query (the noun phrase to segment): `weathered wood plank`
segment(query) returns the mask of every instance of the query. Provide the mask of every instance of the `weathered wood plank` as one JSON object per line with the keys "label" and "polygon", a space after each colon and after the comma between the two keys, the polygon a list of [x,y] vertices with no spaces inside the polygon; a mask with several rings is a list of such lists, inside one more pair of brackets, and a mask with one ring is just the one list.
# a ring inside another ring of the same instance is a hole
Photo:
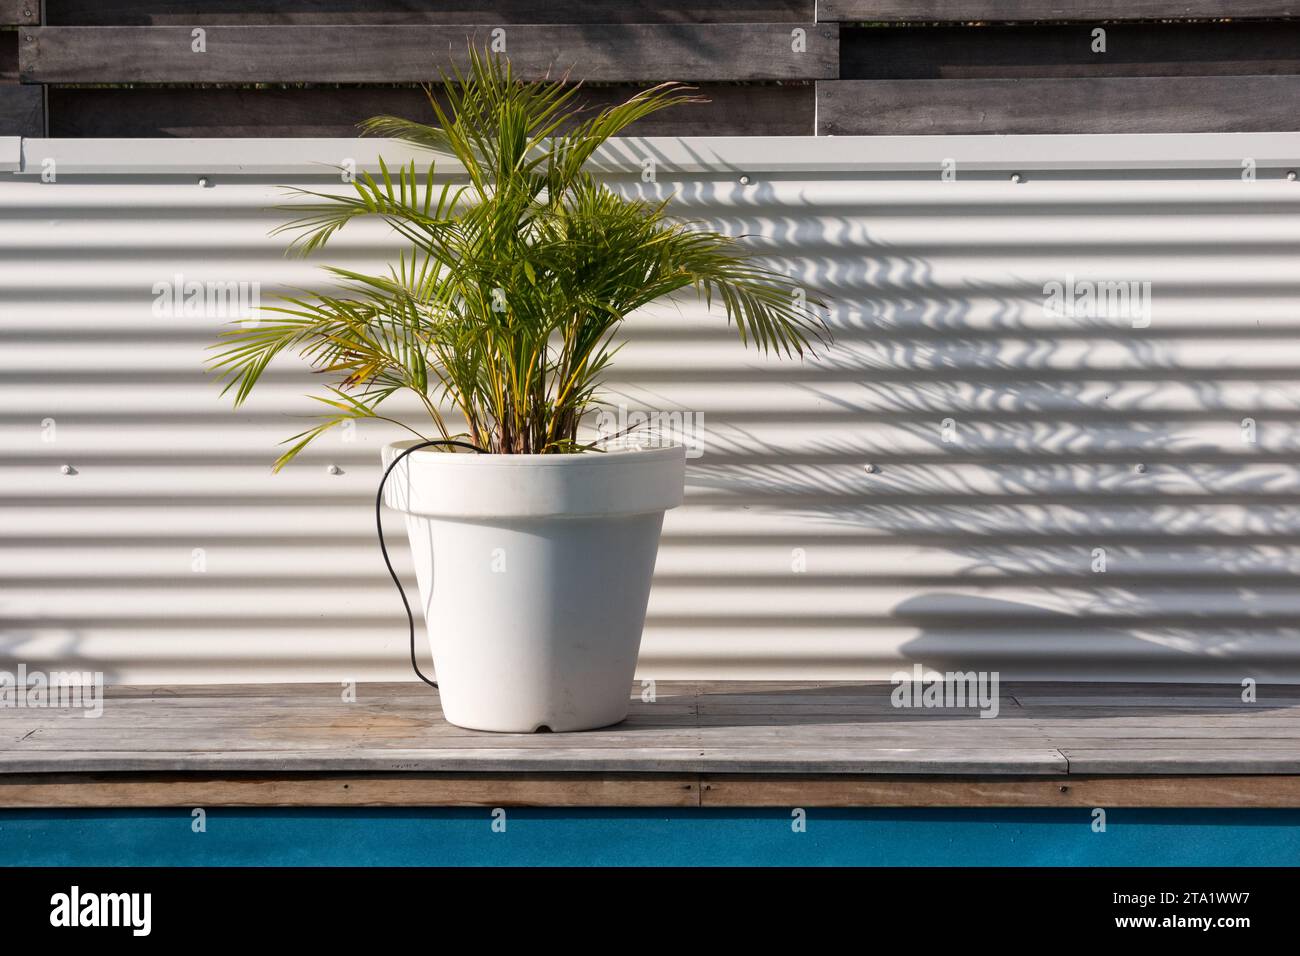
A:
{"label": "weathered wood plank", "polygon": [[[743,680],[657,680],[654,684],[658,696],[688,695],[692,697],[706,695],[715,700],[743,697],[747,698],[762,697],[777,699],[792,693],[799,695],[863,697],[877,695],[887,696],[894,688],[889,682],[832,680],[823,681]],[[640,693],[641,684],[633,684],[634,696]]]}
{"label": "weathered wood plank", "polygon": [[324,747],[312,750],[258,750],[230,751],[194,749],[189,751],[113,750],[0,751],[0,773],[176,771],[213,772],[386,772],[407,771],[448,772],[524,772],[765,772],[786,773],[1045,774],[1066,772],[1066,761],[1056,750],[1019,748],[868,747],[840,748],[785,747],[718,749],[661,746],[594,748],[567,745],[559,748],[508,747],[392,748]]}
{"label": "weathered wood plank", "polygon": [[1237,21],[1212,23],[1106,24],[1105,53],[1095,52],[1092,24],[1010,26],[894,28],[842,28],[840,79],[931,79],[1150,75],[1173,76],[1289,74],[1300,73],[1300,21],[1269,22]]}
{"label": "weathered wood plank", "polygon": [[325,806],[522,806],[903,807],[979,807],[1054,806],[1077,807],[1300,807],[1300,776],[1107,777],[989,778],[985,779],[846,775],[807,777],[794,776],[707,775],[699,782],[691,775],[621,775],[617,776],[532,774],[525,778],[494,774],[429,774],[256,776],[49,774],[0,777],[0,807]]}
{"label": "weathered wood plank", "polygon": [[[754,695],[772,697],[786,693],[857,696],[887,694],[894,688],[887,682],[845,681],[714,681],[656,680],[654,686],[658,698],[695,697],[704,693],[717,698]],[[157,699],[256,697],[313,697],[337,699],[342,690],[342,684],[331,682],[277,682],[238,684],[225,683],[158,685],[126,684],[105,686],[104,693],[108,698],[127,697]],[[367,682],[356,685],[358,691],[371,698],[428,697],[437,693],[418,680]],[[1017,684],[1023,691],[1041,687],[1046,691],[1076,695],[1083,694],[1090,684]],[[647,687],[637,679],[629,687],[629,699],[638,699]],[[1178,685],[1180,689],[1199,687],[1223,688],[1228,685]],[[1145,684],[1115,686],[1151,687]]]}
{"label": "weathered wood plank", "polygon": [[0,25],[25,25],[36,24],[40,22],[40,0],[0,0]]}
{"label": "weathered wood plank", "polygon": [[784,776],[776,775],[703,775],[699,785],[701,807],[990,807],[1232,807],[1237,808],[1300,807],[1300,775],[1210,776],[1118,776],[986,777],[977,779],[950,777],[910,777],[883,775]]}
{"label": "weathered wood plank", "polygon": [[[109,685],[104,688],[105,698],[141,698],[153,700],[177,699],[265,697],[286,698],[317,698],[327,700],[338,700],[343,690],[342,683],[296,682],[281,683],[142,685]],[[436,696],[436,692],[423,683],[414,680],[405,682],[375,682],[356,685],[358,692],[370,697],[386,699],[411,698]]]}
{"label": "weathered wood plank", "polygon": [[[453,736],[477,733],[445,723],[441,708],[417,702],[407,704],[370,702],[302,705],[287,704],[275,705],[259,701],[253,706],[183,706],[149,707],[147,702],[106,701],[103,712],[95,717],[80,709],[51,709],[41,715],[43,725],[52,729],[63,728],[86,733],[97,733],[101,729],[157,727],[174,730],[178,724],[197,724],[206,727],[264,726],[317,728],[327,730],[334,727],[392,727]],[[619,727],[623,731],[679,726],[695,726],[696,720],[691,704],[674,702],[634,709]]]}
{"label": "weathered wood plank", "polygon": [[[1067,697],[1071,698],[1096,697],[1128,699],[1134,695],[1140,696],[1189,698],[1239,696],[1243,687],[1237,682],[1201,683],[1179,682],[1158,683],[1152,682],[1101,681],[1083,682],[1040,681],[1004,681],[998,686],[1001,692],[1015,696],[1044,698]],[[1259,683],[1254,686],[1260,696],[1275,698],[1300,698],[1300,689],[1296,685]]]}
{"label": "weathered wood plank", "polygon": [[[344,700],[332,687],[324,693],[311,695],[245,694],[226,696],[140,696],[126,697],[104,693],[104,714],[141,711],[164,712],[170,711],[215,713],[278,712],[306,713],[340,711],[398,712],[404,714],[441,714],[440,698],[435,690],[386,693],[371,690],[369,685],[361,684],[357,688],[355,701]],[[697,704],[693,697],[660,695],[656,701],[644,701],[637,697],[629,697],[629,703],[634,715],[695,714]]]}
{"label": "weathered wood plank", "polygon": [[499,774],[429,774],[425,773],[258,775],[154,774],[72,774],[0,775],[0,808],[211,807],[339,807],[472,806],[489,807],[698,807],[700,790],[695,775],[657,774],[561,774],[534,772],[522,777]]}
{"label": "weathered wood plank", "polygon": [[561,748],[480,748],[466,747],[397,749],[333,747],[314,750],[278,751],[254,750],[227,752],[196,747],[189,751],[104,751],[0,752],[0,773],[91,772],[381,772],[456,772],[483,773],[490,767],[492,772],[698,772],[708,769],[697,748],[662,747],[590,749],[572,745]]}
{"label": "weathered wood plank", "polygon": [[[426,121],[432,119],[423,90],[412,88],[369,88],[365,87],[272,89],[182,88],[89,89],[55,87],[50,92],[51,136],[60,137],[340,137],[357,136],[357,123],[377,114],[395,114]],[[628,128],[629,136],[708,136],[715,135],[788,136],[813,134],[815,91],[810,83],[750,85],[703,84],[698,93],[709,100],[654,114]],[[624,99],[643,87],[621,85],[586,88],[580,98],[594,108]]]}
{"label": "weathered wood plank", "polygon": [[1288,131],[1300,129],[1300,113],[1293,108],[1300,95],[1300,76],[1068,78],[937,80],[844,80],[817,83],[819,135],[1025,134]]}
{"label": "weathered wood plank", "polygon": [[0,775],[0,808],[214,807],[400,807],[405,806],[704,807],[1238,807],[1243,808],[1300,807],[1300,776],[1286,775],[963,777],[836,774],[816,776],[735,774],[428,774],[106,774],[62,773]]}
{"label": "weathered wood plank", "polygon": [[1241,718],[1249,719],[1260,718],[1281,721],[1290,721],[1300,717],[1300,709],[1293,704],[1261,702],[1249,704],[1238,701],[1209,699],[1199,705],[1186,701],[1162,704],[1158,699],[1135,701],[1128,707],[1119,702],[1110,703],[1098,701],[1044,703],[1031,700],[1027,703],[1022,699],[1016,713],[1036,718],[1073,718],[1106,719],[1118,717],[1130,717],[1134,719],[1158,719],[1165,716],[1178,719],[1192,718],[1210,720]]}
{"label": "weathered wood plank", "polygon": [[0,84],[0,136],[40,137],[44,135],[43,102],[43,91],[40,87]]}
{"label": "weathered wood plank", "polygon": [[[546,735],[451,732],[424,723],[387,721],[356,721],[340,719],[315,727],[299,721],[256,720],[203,723],[195,730],[154,721],[136,726],[122,721],[108,726],[99,721],[62,722],[56,726],[45,725],[29,732],[15,749],[26,752],[95,749],[107,752],[119,750],[187,751],[197,744],[216,750],[266,751],[352,747],[443,749],[453,747],[564,750]],[[696,726],[675,721],[584,733],[581,744],[585,749],[708,744],[710,748],[733,750],[787,745],[791,752],[805,748],[841,748],[846,754],[882,745],[920,749],[940,745],[954,749],[1047,745],[1049,736],[1033,724],[997,725],[849,725],[833,723],[793,727],[774,721],[755,726]],[[1085,730],[1074,728],[1061,736],[1090,737]],[[1287,741],[1281,734],[1271,739]]]}
{"label": "weathered wood plank", "polygon": [[[768,702],[739,700],[718,701],[704,694],[699,701],[698,706],[700,715],[765,715],[780,714],[784,716],[813,715],[884,715],[897,720],[954,719],[980,719],[976,708],[930,710],[919,708],[899,708],[891,704],[887,697],[861,699],[833,698],[823,699],[793,696],[786,699]],[[1000,708],[1012,711],[1017,709],[1013,703],[1000,701]]]}
{"label": "weathered wood plank", "polygon": [[1244,742],[1239,748],[1219,751],[1195,750],[1185,747],[1138,749],[1118,748],[1109,744],[1097,749],[1067,749],[1061,752],[1068,758],[1071,774],[1300,774],[1300,744],[1290,750],[1255,748]]}
{"label": "weathered wood plank", "polygon": [[1062,747],[1065,741],[1085,739],[1115,741],[1118,747],[1132,741],[1185,743],[1189,746],[1250,746],[1271,741],[1283,746],[1300,743],[1300,727],[1293,723],[1286,725],[1258,726],[1253,722],[1185,727],[1174,725],[1156,727],[1095,725],[1084,722],[1011,722],[999,719],[988,724],[914,723],[895,725],[886,723],[843,725],[831,722],[793,726],[775,719],[756,726],[732,726],[722,729],[701,721],[699,738],[706,742],[723,741],[730,747],[760,745],[765,741],[789,743],[792,747],[819,742],[850,747],[864,741],[911,741],[923,746],[940,741],[951,746],[1004,746],[1036,741],[1043,746]]}
{"label": "weathered wood plank", "polygon": [[1255,710],[1289,711],[1300,708],[1300,700],[1293,692],[1285,695],[1276,691],[1260,691],[1254,701],[1243,701],[1240,688],[1230,685],[1215,694],[1185,694],[1174,688],[1161,692],[1141,691],[1125,694],[1106,695],[1092,693],[1075,696],[1068,693],[1036,694],[1032,692],[1017,691],[1015,698],[1022,708],[1066,711],[1094,709],[1099,711],[1116,708],[1129,711],[1135,708],[1178,709],[1190,709],[1210,711]]}
{"label": "weathered wood plank", "polygon": [[940,738],[923,747],[824,747],[802,746],[795,748],[778,746],[760,747],[714,748],[707,743],[697,770],[704,773],[842,773],[975,774],[1048,774],[1065,772],[1068,764],[1055,749],[1014,746],[946,747]]}
{"label": "weathered wood plank", "polygon": [[100,719],[88,719],[74,711],[0,707],[0,775],[107,771],[171,773],[623,773],[792,775],[1043,776],[1080,773],[1159,774],[1290,774],[1300,767],[1300,712],[1288,687],[1259,688],[1273,704],[1242,704],[1234,686],[1124,685],[1119,690],[1098,685],[1010,685],[1026,707],[1002,700],[999,718],[985,720],[974,710],[893,708],[888,683],[753,684],[660,683],[656,702],[641,701],[633,685],[630,719],[616,727],[575,735],[501,735],[464,730],[443,721],[436,692],[415,684],[360,685],[356,704],[342,702],[336,685],[260,685],[196,688],[112,688]]}
{"label": "weathered wood plank", "polygon": [[1294,738],[1246,737],[1216,739],[1208,738],[1197,739],[1154,737],[1125,737],[1061,735],[1053,738],[1052,743],[1064,753],[1105,751],[1118,757],[1131,752],[1162,752],[1202,764],[1208,768],[1224,758],[1248,754],[1252,759],[1258,756],[1273,760],[1300,755],[1300,742]]}
{"label": "weathered wood plank", "polygon": [[1268,741],[1288,742],[1294,744],[1300,741],[1300,728],[1295,723],[1264,725],[1259,721],[1246,721],[1220,725],[1182,726],[1174,724],[1151,727],[1144,727],[1137,723],[1120,726],[1110,724],[1096,725],[1090,722],[1035,723],[1035,728],[1054,746],[1064,746],[1067,741],[1082,739],[1110,740],[1121,746],[1125,741],[1146,740],[1151,745],[1160,740],[1185,742],[1190,746],[1232,744],[1245,747]]}
{"label": "weathered wood plank", "polygon": [[1053,698],[1048,701],[1026,696],[1020,700],[1021,709],[1031,714],[1082,715],[1095,714],[1097,718],[1115,714],[1130,714],[1135,712],[1216,714],[1220,715],[1268,713],[1279,719],[1300,717],[1300,707],[1290,701],[1284,702],[1257,701],[1252,705],[1228,696],[1217,701],[1210,698],[1197,703],[1187,699],[1162,701],[1158,697],[1132,701],[1127,706],[1121,701],[1106,701],[1099,698]]}
{"label": "weathered wood plank", "polygon": [[[486,29],[480,26],[214,26],[206,28],[203,52],[196,52],[189,27],[41,27],[23,31],[34,40],[20,44],[21,73],[25,82],[92,83],[423,82],[438,79],[439,69],[466,68],[468,44],[504,41],[516,74],[522,77],[554,76],[573,69],[575,77],[591,81],[729,81],[813,79],[838,76],[838,25],[809,23],[796,26],[788,24],[611,24],[592,26],[533,24]],[[795,31],[806,38],[805,48],[796,52]]]}
{"label": "weathered wood plank", "polygon": [[[491,734],[441,735],[421,729],[343,725],[318,728],[266,724],[252,727],[204,726],[200,731],[147,727],[134,734],[127,726],[85,731],[74,725],[38,728],[11,749],[29,754],[92,749],[105,754],[143,750],[159,753],[182,753],[200,747],[212,751],[269,753],[309,751],[345,752],[351,749],[380,750],[425,750],[432,754],[450,750],[503,751],[526,750],[560,754],[568,751],[568,746],[557,747],[546,735],[516,734]],[[696,747],[698,734],[690,727],[654,727],[642,732],[586,732],[579,746],[583,752],[619,751],[649,747]]]}
{"label": "weathered wood plank", "polygon": [[[816,0],[733,0],[724,4],[702,0],[660,0],[653,4],[635,4],[620,0],[402,0],[183,0],[47,0],[47,22],[53,25],[126,25],[289,24],[296,23],[349,24],[449,23],[454,24],[676,22],[687,23],[812,21]],[[0,0],[0,6],[22,4],[27,0]]]}
{"label": "weathered wood plank", "polygon": [[1054,0],[1047,2],[1040,0],[819,0],[817,14],[820,20],[851,22],[873,21],[926,22],[993,21],[1105,20],[1176,18],[1212,18],[1219,17],[1250,18],[1300,16],[1300,5],[1292,0],[1234,0],[1229,11],[1220,0]]}
{"label": "weathered wood plank", "polygon": [[1024,706],[1061,707],[1072,708],[1094,706],[1100,707],[1185,706],[1200,708],[1232,708],[1293,707],[1300,706],[1300,698],[1295,689],[1257,686],[1254,690],[1254,701],[1243,699],[1243,688],[1235,684],[1224,684],[1211,689],[1189,689],[1179,685],[1166,687],[1154,685],[1126,690],[1045,689],[1041,690],[1018,688],[1006,691]]}

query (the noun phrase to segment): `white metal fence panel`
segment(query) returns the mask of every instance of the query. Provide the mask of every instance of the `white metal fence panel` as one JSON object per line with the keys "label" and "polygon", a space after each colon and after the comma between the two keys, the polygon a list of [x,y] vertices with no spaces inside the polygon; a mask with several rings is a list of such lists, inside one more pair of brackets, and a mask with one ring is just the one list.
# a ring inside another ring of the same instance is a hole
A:
{"label": "white metal fence panel", "polygon": [[[667,413],[700,454],[689,462],[687,505],[668,514],[640,665],[644,677],[882,678],[910,665],[1001,671],[1003,679],[1300,679],[1300,182],[1300,136],[1245,135],[624,141],[603,158],[614,189],[676,199],[682,213],[738,235],[824,298],[835,342],[813,361],[780,362],[741,348],[723,322],[694,305],[658,307],[632,319],[610,396],[617,414]],[[286,185],[344,190],[332,165],[406,154],[394,144],[352,141],[25,141],[0,141],[0,666],[93,668],[120,682],[406,678],[404,616],[376,553],[371,512],[380,445],[397,434],[385,426],[327,437],[278,476],[269,471],[279,440],[301,429],[316,382],[286,361],[237,414],[202,368],[222,309],[167,309],[168,296],[211,287],[268,300],[285,287],[320,285],[324,262],[379,269],[393,245],[382,228],[350,228],[313,261],[285,259],[283,239],[269,238]]]}

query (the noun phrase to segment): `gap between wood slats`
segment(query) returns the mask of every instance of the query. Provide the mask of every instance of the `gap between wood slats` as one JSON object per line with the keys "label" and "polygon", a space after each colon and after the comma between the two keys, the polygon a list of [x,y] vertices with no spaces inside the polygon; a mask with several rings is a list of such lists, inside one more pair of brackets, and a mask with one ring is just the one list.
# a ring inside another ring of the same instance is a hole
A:
{"label": "gap between wood slats", "polygon": [[19,79],[18,44],[19,35],[17,31],[0,28],[0,85],[17,83]]}
{"label": "gap between wood slats", "polygon": [[40,86],[0,85],[0,136],[40,137],[44,135],[43,102],[43,91]]}
{"label": "gap between wood slats", "polygon": [[1092,24],[1061,25],[895,28],[843,28],[841,36],[841,79],[936,79],[1022,77],[1178,75],[1182,76],[1282,74],[1300,73],[1300,21],[1245,21],[1222,23],[1107,24],[1105,53],[1093,53]]}
{"label": "gap between wood slats", "polygon": [[[504,41],[516,75],[529,79],[575,70],[574,76],[591,82],[799,80],[838,77],[838,24],[726,24],[641,24],[477,26],[213,26],[205,29],[205,52],[195,52],[189,27],[45,27],[24,29],[20,50],[21,75],[25,82],[86,83],[358,83],[425,82],[437,78],[440,69],[467,68],[467,44]],[[802,30],[803,47],[799,49],[795,30]]]}
{"label": "gap between wood slats", "polygon": [[1045,78],[932,80],[846,80],[817,83],[818,134],[824,135],[879,135],[1247,132],[1300,130],[1300,113],[1294,106],[1300,99],[1300,76],[1236,76],[1220,77]]}
{"label": "gap between wood slats", "polygon": [[1042,0],[818,0],[817,15],[819,20],[849,22],[880,21],[892,22],[1023,21],[1173,19],[1197,19],[1230,16],[1234,18],[1256,18],[1300,16],[1300,4],[1292,0],[1234,0],[1229,5],[1221,0],[1055,0],[1049,3]]}
{"label": "gap between wood slats", "polygon": [[[53,87],[50,92],[51,136],[72,138],[99,137],[351,137],[357,135],[357,122],[378,114],[394,114],[428,122],[433,120],[423,90],[416,88],[366,88],[230,89],[194,88],[89,89]],[[778,85],[704,85],[699,92],[710,102],[686,105],[648,117],[629,128],[628,135],[663,136],[749,135],[754,136],[813,135],[815,87],[807,83]],[[593,107],[626,99],[643,86],[585,87],[581,99]]]}
{"label": "gap between wood slats", "polygon": [[[131,25],[281,24],[302,23],[331,24],[482,23],[623,23],[793,22],[814,20],[815,0],[735,0],[722,4],[708,0],[659,0],[653,4],[631,3],[626,0],[492,0],[488,2],[459,2],[452,0],[237,0],[46,0],[49,25]],[[22,5],[28,0],[0,0],[0,10]]]}

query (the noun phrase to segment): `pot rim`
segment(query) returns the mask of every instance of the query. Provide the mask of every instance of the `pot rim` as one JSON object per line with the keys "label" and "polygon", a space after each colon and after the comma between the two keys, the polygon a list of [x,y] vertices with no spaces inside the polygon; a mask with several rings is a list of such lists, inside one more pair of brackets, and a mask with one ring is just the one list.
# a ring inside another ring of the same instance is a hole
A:
{"label": "pot rim", "polygon": [[[432,447],[413,452],[405,459],[419,458],[426,465],[434,462],[470,466],[501,465],[542,467],[567,465],[628,464],[633,456],[644,462],[684,458],[686,447],[683,443],[650,447],[618,447],[603,451],[591,451],[576,453],[475,453],[459,449],[449,452]],[[387,443],[382,451],[384,460],[389,461],[408,448],[420,443],[423,439],[405,439]]]}
{"label": "pot rim", "polygon": [[[448,453],[426,448],[408,455],[397,464],[384,488],[384,500],[390,507],[408,514],[450,518],[489,520],[647,515],[679,506],[684,498],[686,446],[675,445],[641,450],[627,448],[611,453],[582,453],[557,455]],[[390,465],[400,453],[419,441],[414,439],[385,445],[382,460]]]}

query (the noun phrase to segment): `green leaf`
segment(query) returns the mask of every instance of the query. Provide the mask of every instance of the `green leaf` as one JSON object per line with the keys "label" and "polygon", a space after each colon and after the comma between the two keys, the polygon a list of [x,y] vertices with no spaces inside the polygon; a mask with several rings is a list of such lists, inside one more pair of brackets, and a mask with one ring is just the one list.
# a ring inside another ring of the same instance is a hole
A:
{"label": "green leaf", "polygon": [[272,365],[291,355],[327,380],[324,394],[313,396],[327,412],[316,425],[290,438],[275,467],[282,467],[343,421],[373,420],[366,427],[412,427],[380,413],[380,405],[399,393],[416,404],[442,438],[457,434],[492,452],[552,453],[592,448],[579,432],[583,415],[596,404],[616,350],[613,334],[637,311],[668,296],[694,295],[734,326],[740,340],[762,351],[805,356],[826,337],[817,297],[809,290],[804,308],[794,280],[761,264],[736,239],[674,217],[669,202],[627,198],[595,178],[601,147],[634,123],[661,110],[699,101],[688,87],[666,83],[594,112],[583,105],[580,85],[558,80],[519,82],[505,58],[486,54],[471,43],[465,61],[427,93],[434,123],[383,115],[362,124],[365,134],[392,137],[434,154],[426,168],[379,161],[378,178],[363,171],[343,193],[291,189],[277,234],[287,235],[290,254],[317,254],[356,219],[378,220],[388,227],[401,250],[385,270],[373,273],[337,265],[324,269],[322,283],[264,309],[269,319],[222,332],[209,365],[237,406],[246,401]]}

